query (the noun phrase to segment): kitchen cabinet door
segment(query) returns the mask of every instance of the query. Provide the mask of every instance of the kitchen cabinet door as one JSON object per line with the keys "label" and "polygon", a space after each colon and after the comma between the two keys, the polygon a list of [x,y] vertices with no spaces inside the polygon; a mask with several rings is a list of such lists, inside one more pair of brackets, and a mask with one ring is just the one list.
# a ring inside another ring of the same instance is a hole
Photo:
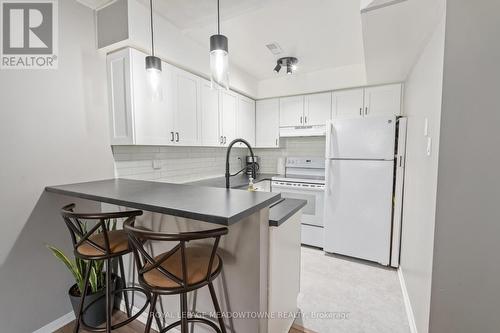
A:
{"label": "kitchen cabinet door", "polygon": [[360,88],[361,89],[354,89],[337,91],[333,92],[333,108],[332,117],[358,116],[363,116],[364,98],[364,89]]}
{"label": "kitchen cabinet door", "polygon": [[364,112],[365,116],[374,115],[401,115],[401,104],[402,84],[391,84],[382,86],[370,87],[365,89],[365,105]]}
{"label": "kitchen cabinet door", "polygon": [[132,74],[131,79],[133,108],[134,118],[133,116],[135,135],[135,145],[166,145],[173,144],[172,139],[173,125],[174,127],[172,96],[172,87],[173,67],[162,61],[162,71],[159,80],[157,91],[153,90],[151,78],[145,70],[144,65],[145,54],[134,49],[130,49]]}
{"label": "kitchen cabinet door", "polygon": [[210,81],[202,80],[200,90],[201,88],[201,102],[200,106],[201,128],[201,144],[204,146],[220,146],[222,143],[220,139],[221,133],[220,135],[219,106],[219,93],[217,89],[212,89]]}
{"label": "kitchen cabinet door", "polygon": [[223,145],[226,146],[233,140],[236,138],[236,132],[237,125],[236,121],[237,115],[237,95],[233,92],[225,90],[220,91],[220,102],[219,106],[220,110],[221,128],[222,129],[221,133]]}
{"label": "kitchen cabinet door", "polygon": [[280,116],[280,104],[279,99],[271,99],[261,100],[256,102],[256,147],[261,148],[272,148],[279,147],[279,138]]}
{"label": "kitchen cabinet door", "polygon": [[280,107],[279,105],[280,123],[280,127],[300,126],[304,125],[304,96],[294,96],[290,97],[279,98]]}
{"label": "kitchen cabinet door", "polygon": [[304,116],[304,125],[325,125],[328,120],[331,119],[332,101],[332,92],[324,93],[305,95],[305,102],[306,104]]}
{"label": "kitchen cabinet door", "polygon": [[177,69],[175,72],[175,80],[176,86],[174,87],[175,95],[174,102],[176,107],[174,112],[175,122],[175,140],[176,144],[188,146],[195,145],[199,145],[200,142],[198,132],[199,124],[198,109],[199,111],[200,86],[198,77],[190,73]]}
{"label": "kitchen cabinet door", "polygon": [[109,116],[110,141],[112,145],[130,145],[134,143],[132,107],[130,77],[131,76],[130,63],[130,53],[128,49],[109,54],[107,58],[107,71],[109,99]]}
{"label": "kitchen cabinet door", "polygon": [[[255,145],[255,101],[240,95],[238,96],[237,129],[237,137],[247,140],[252,147],[256,146]],[[239,146],[244,147],[245,145],[239,142]]]}

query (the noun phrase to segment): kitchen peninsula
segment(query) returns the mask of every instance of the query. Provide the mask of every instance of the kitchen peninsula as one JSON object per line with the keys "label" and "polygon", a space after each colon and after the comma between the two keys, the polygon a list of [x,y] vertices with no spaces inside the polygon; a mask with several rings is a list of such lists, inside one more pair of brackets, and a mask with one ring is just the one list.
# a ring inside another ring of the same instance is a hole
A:
{"label": "kitchen peninsula", "polygon": [[[294,319],[288,314],[297,312],[296,298],[299,292],[300,256],[300,223],[301,209],[306,202],[294,202],[292,211],[284,213],[282,207],[272,215],[279,216],[280,222],[270,221],[270,206],[279,202],[281,198],[281,194],[241,190],[123,179],[110,179],[83,183],[46,187],[48,192],[114,205],[116,209],[140,209],[144,211],[144,215],[138,218],[138,223],[153,230],[172,233],[211,229],[221,225],[227,226],[230,232],[220,241],[220,254],[224,262],[222,276],[215,281],[216,292],[221,304],[222,311],[227,313],[226,323],[228,331],[241,333],[270,332],[287,332]],[[196,304],[196,311],[210,313],[213,308],[207,291],[201,289],[198,294],[189,298],[189,307],[194,310]],[[177,299],[164,297],[164,312],[173,312],[178,311]],[[128,271],[133,271],[130,263]]]}

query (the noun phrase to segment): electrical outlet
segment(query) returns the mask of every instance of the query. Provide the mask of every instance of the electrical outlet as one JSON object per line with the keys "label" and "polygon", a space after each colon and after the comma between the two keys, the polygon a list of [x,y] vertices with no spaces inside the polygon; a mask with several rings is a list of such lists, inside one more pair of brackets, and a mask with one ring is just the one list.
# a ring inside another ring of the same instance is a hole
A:
{"label": "electrical outlet", "polygon": [[152,168],[156,170],[160,169],[162,168],[161,164],[161,160],[152,160]]}

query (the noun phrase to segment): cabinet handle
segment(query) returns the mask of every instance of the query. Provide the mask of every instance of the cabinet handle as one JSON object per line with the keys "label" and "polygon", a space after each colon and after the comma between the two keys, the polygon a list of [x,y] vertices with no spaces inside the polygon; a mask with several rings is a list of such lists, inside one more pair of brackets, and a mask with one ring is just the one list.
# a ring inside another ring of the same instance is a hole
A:
{"label": "cabinet handle", "polygon": [[224,136],[224,140],[223,143],[226,144],[227,140],[227,138],[228,137]]}
{"label": "cabinet handle", "polygon": [[300,124],[302,124],[302,119],[303,117],[301,115],[300,120]]}
{"label": "cabinet handle", "polygon": [[276,141],[275,145],[278,146],[278,139],[276,137]]}
{"label": "cabinet handle", "polygon": [[219,140],[219,144],[223,144],[223,136],[220,136]]}
{"label": "cabinet handle", "polygon": [[307,124],[307,116],[305,116],[304,119],[304,123]]}
{"label": "cabinet handle", "polygon": [[171,134],[171,142],[174,142],[174,132],[170,132]]}
{"label": "cabinet handle", "polygon": [[368,107],[365,107],[365,115],[369,114],[368,113]]}
{"label": "cabinet handle", "polygon": [[362,116],[363,115],[362,110],[364,108],[361,107],[359,111],[360,116]]}
{"label": "cabinet handle", "polygon": [[176,142],[179,142],[179,137],[180,139],[179,133],[180,132],[176,132]]}

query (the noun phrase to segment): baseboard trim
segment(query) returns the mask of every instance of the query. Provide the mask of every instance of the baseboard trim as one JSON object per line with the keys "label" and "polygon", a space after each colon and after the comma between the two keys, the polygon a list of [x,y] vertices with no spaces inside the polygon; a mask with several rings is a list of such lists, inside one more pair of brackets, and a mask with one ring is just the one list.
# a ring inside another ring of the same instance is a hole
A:
{"label": "baseboard trim", "polygon": [[408,291],[406,285],[403,273],[401,267],[396,271],[398,271],[398,275],[401,287],[406,312],[411,333],[418,333],[415,321],[414,314],[409,297]]}
{"label": "baseboard trim", "polygon": [[40,328],[35,331],[32,332],[34,333],[52,333],[57,330],[63,327],[74,320],[75,320],[75,316],[73,311],[70,312],[55,320]]}

